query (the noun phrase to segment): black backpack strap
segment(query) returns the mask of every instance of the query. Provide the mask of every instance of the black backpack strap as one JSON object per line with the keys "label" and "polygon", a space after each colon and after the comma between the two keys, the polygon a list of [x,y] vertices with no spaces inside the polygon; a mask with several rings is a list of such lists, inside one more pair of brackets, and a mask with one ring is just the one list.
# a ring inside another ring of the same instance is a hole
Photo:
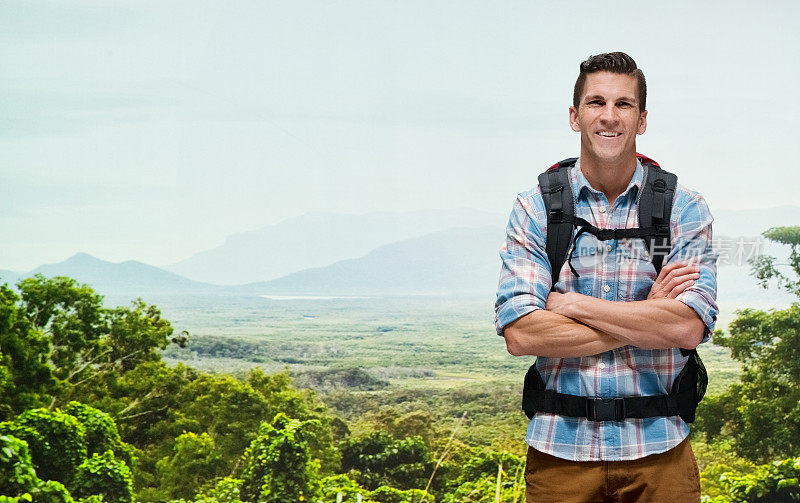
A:
{"label": "black backpack strap", "polygon": [[[579,232],[588,232],[603,240],[627,238],[645,238],[650,250],[651,259],[657,274],[661,271],[664,258],[671,249],[670,219],[677,180],[675,175],[664,170],[647,157],[638,156],[647,170],[638,207],[639,215],[639,229],[601,229],[580,218],[575,217],[574,197],[569,179],[569,168],[575,165],[577,157],[561,161],[539,176],[539,182],[548,218],[546,250],[552,270],[552,286],[556,284],[560,270],[566,260],[575,226],[580,226]],[[522,408],[530,419],[538,411],[573,417],[583,417],[595,421],[621,421],[627,418],[642,418],[680,415],[687,424],[694,421],[696,407],[705,394],[708,380],[705,368],[696,350],[680,349],[682,356],[690,356],[675,380],[671,390],[667,395],[604,398],[569,395],[548,390],[534,363],[525,376]]]}
{"label": "black backpack strap", "polygon": [[551,267],[552,284],[551,289],[555,287],[561,269],[567,256],[572,238],[575,208],[572,188],[569,178],[569,169],[576,164],[577,158],[569,158],[558,163],[538,177],[541,192],[547,213],[546,251]]}
{"label": "black backpack strap", "polygon": [[692,355],[676,378],[669,393],[663,395],[616,397],[606,398],[581,396],[559,393],[547,389],[540,373],[533,363],[525,377],[522,404],[522,409],[530,420],[537,411],[571,417],[581,417],[594,421],[622,421],[629,418],[669,417],[679,415],[687,424],[695,421],[695,409],[705,393],[707,382],[707,374],[705,368],[696,351],[692,350]]}
{"label": "black backpack strap", "polygon": [[669,252],[671,247],[670,226],[670,218],[677,181],[677,176],[662,169],[654,164],[646,163],[647,170],[638,207],[640,228],[655,228],[655,235],[648,237],[648,245],[652,262],[658,275],[661,270],[664,258]]}

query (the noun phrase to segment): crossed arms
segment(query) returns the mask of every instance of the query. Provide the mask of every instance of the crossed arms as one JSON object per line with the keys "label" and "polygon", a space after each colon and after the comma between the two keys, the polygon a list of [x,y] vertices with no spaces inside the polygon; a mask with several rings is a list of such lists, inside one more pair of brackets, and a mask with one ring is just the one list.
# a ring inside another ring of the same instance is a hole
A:
{"label": "crossed arms", "polygon": [[512,355],[532,355],[561,358],[595,355],[621,346],[630,345],[646,349],[679,348],[692,349],[709,338],[718,310],[716,303],[716,253],[712,250],[711,233],[712,218],[704,200],[699,194],[683,191],[677,194],[673,209],[672,233],[673,245],[660,274],[651,287],[646,300],[622,302],[610,301],[573,292],[551,294],[551,274],[545,250],[546,219],[545,208],[537,189],[535,193],[523,193],[518,196],[509,220],[506,242],[500,253],[503,263],[495,308],[497,332],[505,337],[508,350]]}
{"label": "crossed arms", "polygon": [[694,349],[701,341],[706,327],[696,311],[674,298],[692,284],[699,276],[699,266],[677,262],[665,266],[651,289],[647,300],[631,302],[615,302],[571,292],[565,293],[550,293],[547,299],[546,309],[535,310],[507,325],[504,330],[508,351],[513,355],[532,355],[561,358],[594,355],[626,345],[633,345],[644,349],[679,348]]}

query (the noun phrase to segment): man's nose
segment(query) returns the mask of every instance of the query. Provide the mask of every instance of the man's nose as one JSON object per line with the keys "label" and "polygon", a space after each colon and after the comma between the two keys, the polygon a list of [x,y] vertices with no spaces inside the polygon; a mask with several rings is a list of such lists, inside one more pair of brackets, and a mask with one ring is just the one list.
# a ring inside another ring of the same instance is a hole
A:
{"label": "man's nose", "polygon": [[614,122],[618,121],[619,117],[616,109],[612,104],[608,104],[604,106],[601,112],[600,119],[607,122]]}

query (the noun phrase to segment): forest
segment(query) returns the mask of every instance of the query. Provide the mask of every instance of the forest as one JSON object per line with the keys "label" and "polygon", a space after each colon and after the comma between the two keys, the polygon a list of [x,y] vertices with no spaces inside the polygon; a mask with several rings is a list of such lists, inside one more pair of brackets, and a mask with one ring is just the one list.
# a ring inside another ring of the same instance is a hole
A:
{"label": "forest", "polygon": [[[520,438],[527,422],[519,409],[518,382],[494,378],[454,387],[436,386],[432,372],[398,367],[376,372],[363,363],[292,370],[299,357],[283,354],[284,370],[267,371],[255,364],[268,358],[265,348],[251,340],[216,336],[197,337],[175,328],[156,306],[137,298],[127,306],[105,307],[102,295],[70,278],[36,276],[0,286],[0,502],[131,502],[135,501],[389,503],[524,502],[524,444]],[[699,406],[690,439],[700,468],[704,503],[800,501],[800,227],[775,227],[763,233],[766,238],[789,248],[788,265],[766,255],[752,261],[754,277],[766,288],[780,288],[799,299],[786,309],[740,309],[725,330],[717,330],[711,342],[728,353],[742,368],[721,387],[712,388]],[[246,371],[213,371],[192,366],[189,356],[246,359],[254,364]],[[447,355],[419,353],[417,359],[433,358],[456,369],[461,363]],[[394,387],[389,383],[401,375],[430,385]],[[706,364],[713,381],[714,361]],[[391,333],[388,324],[377,332]]]}

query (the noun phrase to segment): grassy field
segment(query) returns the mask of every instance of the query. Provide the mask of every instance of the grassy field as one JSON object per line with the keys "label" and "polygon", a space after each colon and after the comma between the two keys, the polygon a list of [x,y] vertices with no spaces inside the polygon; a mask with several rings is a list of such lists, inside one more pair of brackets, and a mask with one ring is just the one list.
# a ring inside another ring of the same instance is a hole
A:
{"label": "grassy field", "polygon": [[[151,298],[146,300],[158,305],[177,330],[188,330],[194,340],[187,350],[170,349],[165,356],[209,370],[240,371],[257,365],[267,370],[280,370],[288,367],[293,373],[337,367],[355,367],[366,369],[378,378],[389,381],[392,387],[424,387],[439,388],[498,379],[516,382],[532,362],[532,357],[512,357],[506,353],[504,342],[494,332],[492,299],[475,298],[445,299],[426,297],[342,298],[277,300],[257,297],[220,297],[199,296]],[[729,358],[728,350],[708,343],[701,346],[700,351],[712,377],[710,392],[718,392],[738,377],[739,364]],[[720,318],[731,319],[730,312]]]}
{"label": "grassy field", "polygon": [[[355,422],[375,411],[392,407],[400,411],[426,410],[444,426],[468,414],[460,439],[472,445],[484,445],[523,454],[522,438],[527,421],[519,409],[522,379],[534,357],[511,357],[506,351],[503,339],[494,334],[492,298],[445,299],[426,297],[342,298],[278,300],[258,297],[183,297],[146,298],[158,306],[177,331],[188,330],[192,341],[186,349],[171,347],[164,353],[167,362],[183,362],[201,370],[241,374],[256,366],[269,372],[289,370],[298,386],[316,389],[323,399],[348,422]],[[738,378],[740,368],[726,349],[707,343],[699,349],[710,375],[709,394],[718,394]]]}

